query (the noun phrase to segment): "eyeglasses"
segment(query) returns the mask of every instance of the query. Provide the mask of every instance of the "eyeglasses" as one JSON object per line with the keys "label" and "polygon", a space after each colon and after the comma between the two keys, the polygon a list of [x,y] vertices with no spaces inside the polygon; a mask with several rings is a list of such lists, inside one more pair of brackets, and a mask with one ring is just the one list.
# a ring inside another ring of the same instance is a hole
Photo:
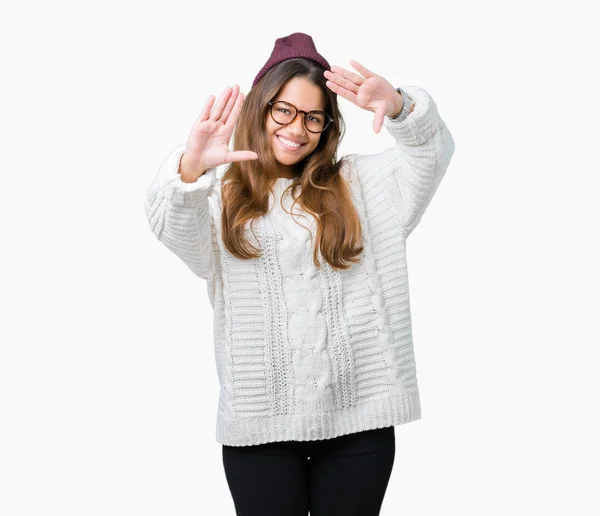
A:
{"label": "eyeglasses", "polygon": [[271,118],[278,124],[283,125],[287,125],[294,122],[299,112],[304,114],[303,121],[305,128],[312,133],[320,133],[326,130],[329,125],[333,122],[333,118],[328,114],[323,111],[315,110],[307,112],[302,110],[298,110],[293,104],[283,101],[269,102]]}

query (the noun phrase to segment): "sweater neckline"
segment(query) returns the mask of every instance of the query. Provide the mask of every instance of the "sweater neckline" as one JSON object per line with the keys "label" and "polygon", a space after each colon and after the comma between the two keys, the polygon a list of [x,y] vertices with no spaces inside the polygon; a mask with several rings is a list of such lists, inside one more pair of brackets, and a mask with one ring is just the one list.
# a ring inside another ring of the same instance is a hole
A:
{"label": "sweater neckline", "polygon": [[273,186],[276,191],[280,192],[286,189],[294,180],[295,179],[291,178],[279,177],[281,178],[276,178],[276,179]]}

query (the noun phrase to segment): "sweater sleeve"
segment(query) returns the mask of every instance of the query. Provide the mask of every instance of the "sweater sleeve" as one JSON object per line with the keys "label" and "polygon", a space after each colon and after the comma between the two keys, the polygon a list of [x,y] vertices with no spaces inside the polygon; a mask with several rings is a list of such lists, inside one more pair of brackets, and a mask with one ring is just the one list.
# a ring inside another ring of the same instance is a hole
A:
{"label": "sweater sleeve", "polygon": [[401,216],[400,224],[405,228],[407,237],[420,221],[447,170],[455,148],[454,140],[445,123],[441,118],[436,104],[427,91],[415,86],[402,86],[415,102],[415,109],[404,120],[399,122],[385,117],[383,125],[395,141],[395,146],[375,155],[356,155],[355,162],[359,176],[377,174],[385,181],[390,181],[390,191],[397,192]]}
{"label": "sweater sleeve", "polygon": [[215,184],[216,176],[216,168],[209,169],[193,183],[184,183],[179,172],[180,160],[184,153],[186,145],[182,144],[171,152],[160,167],[157,176],[148,188],[144,206],[147,219],[151,229],[158,240],[176,255],[199,277],[207,280],[212,267],[212,248],[211,219],[209,207],[209,197]]}

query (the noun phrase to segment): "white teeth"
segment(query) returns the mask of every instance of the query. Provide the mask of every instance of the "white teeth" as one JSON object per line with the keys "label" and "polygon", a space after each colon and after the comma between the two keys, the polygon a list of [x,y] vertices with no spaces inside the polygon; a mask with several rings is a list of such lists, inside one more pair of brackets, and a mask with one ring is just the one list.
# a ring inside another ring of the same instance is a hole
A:
{"label": "white teeth", "polygon": [[302,144],[295,143],[284,138],[285,137],[279,136],[278,137],[279,139],[287,145],[293,147],[298,147]]}

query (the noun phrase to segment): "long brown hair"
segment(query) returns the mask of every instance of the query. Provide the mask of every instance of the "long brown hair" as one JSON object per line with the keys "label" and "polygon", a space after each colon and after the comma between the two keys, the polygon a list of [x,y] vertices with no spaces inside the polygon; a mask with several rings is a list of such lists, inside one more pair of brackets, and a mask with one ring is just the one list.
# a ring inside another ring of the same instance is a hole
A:
{"label": "long brown hair", "polygon": [[[363,251],[360,221],[345,180],[340,174],[341,161],[336,158],[338,146],[345,132],[344,120],[338,108],[337,95],[326,86],[322,66],[308,59],[294,58],[283,62],[270,69],[245,97],[235,131],[233,150],[251,150],[258,154],[258,159],[231,163],[222,178],[222,232],[224,244],[231,253],[242,259],[258,258],[262,253],[244,237],[245,224],[250,221],[251,226],[255,219],[267,213],[269,206],[269,193],[273,188],[276,179],[263,171],[275,170],[277,163],[271,149],[266,130],[266,119],[269,113],[268,102],[272,101],[291,78],[297,76],[305,77],[322,90],[325,98],[325,111],[333,117],[333,122],[321,135],[318,145],[313,152],[296,165],[298,175],[286,190],[291,189],[294,202],[292,208],[296,202],[307,212],[315,217],[317,231],[313,260],[316,266],[320,266],[317,249],[332,267],[346,269],[359,260],[358,255]],[[294,195],[300,189],[300,195]]]}

